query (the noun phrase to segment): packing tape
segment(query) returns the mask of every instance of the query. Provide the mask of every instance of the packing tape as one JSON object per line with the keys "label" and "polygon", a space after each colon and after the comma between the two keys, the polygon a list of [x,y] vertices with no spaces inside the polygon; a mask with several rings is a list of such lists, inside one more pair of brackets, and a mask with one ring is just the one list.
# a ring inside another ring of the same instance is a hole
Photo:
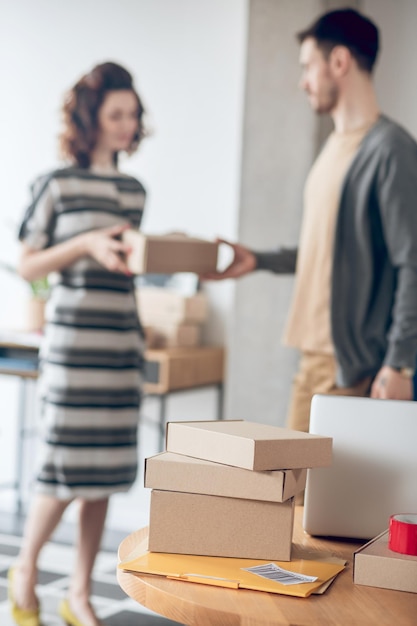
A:
{"label": "packing tape", "polygon": [[408,555],[417,556],[417,514],[399,514],[390,516],[389,525],[389,532],[388,547],[393,551]]}

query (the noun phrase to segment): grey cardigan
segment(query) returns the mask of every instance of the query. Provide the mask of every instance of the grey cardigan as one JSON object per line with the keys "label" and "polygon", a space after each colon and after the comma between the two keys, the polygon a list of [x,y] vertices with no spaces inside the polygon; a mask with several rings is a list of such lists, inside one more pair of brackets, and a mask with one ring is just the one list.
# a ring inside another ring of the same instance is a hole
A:
{"label": "grey cardigan", "polygon": [[[374,376],[383,364],[398,368],[416,366],[417,356],[417,143],[405,130],[385,116],[381,116],[365,137],[347,173],[342,187],[335,236],[331,290],[331,315],[332,333],[338,367],[337,383],[343,386],[350,386],[367,376]],[[273,252],[256,252],[257,269],[265,269],[278,273],[295,273],[297,249],[281,249]]]}

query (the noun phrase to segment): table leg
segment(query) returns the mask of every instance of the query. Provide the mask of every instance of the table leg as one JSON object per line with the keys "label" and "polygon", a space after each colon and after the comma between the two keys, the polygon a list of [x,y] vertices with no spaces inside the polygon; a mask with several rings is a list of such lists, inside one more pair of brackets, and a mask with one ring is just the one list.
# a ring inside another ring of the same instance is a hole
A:
{"label": "table leg", "polygon": [[222,382],[217,384],[217,419],[219,420],[223,420],[224,418],[224,387]]}
{"label": "table leg", "polygon": [[20,378],[19,385],[18,418],[18,423],[16,449],[16,463],[15,478],[16,500],[16,513],[19,514],[22,512],[22,494],[23,472],[23,453],[25,433],[25,424],[27,405],[28,379],[24,378]]}

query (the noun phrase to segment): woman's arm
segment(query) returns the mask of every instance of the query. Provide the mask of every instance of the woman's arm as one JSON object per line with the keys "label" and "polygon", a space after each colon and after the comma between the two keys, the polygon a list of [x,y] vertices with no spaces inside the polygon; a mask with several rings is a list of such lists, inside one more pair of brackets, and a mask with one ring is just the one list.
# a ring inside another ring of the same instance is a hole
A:
{"label": "woman's arm", "polygon": [[130,253],[130,247],[115,238],[131,226],[124,224],[102,229],[96,230],[80,234],[67,241],[43,250],[35,250],[23,242],[22,250],[18,266],[18,272],[25,280],[30,281],[42,278],[55,271],[59,271],[85,256],[91,256],[109,271],[123,273],[127,275],[132,275],[121,256]]}

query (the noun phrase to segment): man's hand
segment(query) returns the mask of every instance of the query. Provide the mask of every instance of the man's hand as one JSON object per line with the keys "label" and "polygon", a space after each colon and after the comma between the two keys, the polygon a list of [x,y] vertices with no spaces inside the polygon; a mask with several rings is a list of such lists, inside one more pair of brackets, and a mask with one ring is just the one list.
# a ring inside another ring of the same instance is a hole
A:
{"label": "man's hand", "polygon": [[128,268],[123,257],[131,251],[131,247],[114,238],[131,227],[125,224],[96,230],[88,232],[83,235],[86,248],[86,253],[108,270],[112,272],[116,272],[131,276],[132,274]]}
{"label": "man's hand", "polygon": [[232,243],[223,239],[217,239],[217,242],[225,244],[231,247],[234,254],[234,258],[227,268],[221,272],[214,272],[205,274],[200,277],[204,280],[219,280],[231,278],[238,278],[252,272],[256,267],[256,259],[254,254],[250,250],[239,244]]}
{"label": "man's hand", "polygon": [[402,400],[413,400],[413,382],[411,378],[408,378],[395,369],[388,366],[383,366],[379,371],[371,387],[371,398]]}

